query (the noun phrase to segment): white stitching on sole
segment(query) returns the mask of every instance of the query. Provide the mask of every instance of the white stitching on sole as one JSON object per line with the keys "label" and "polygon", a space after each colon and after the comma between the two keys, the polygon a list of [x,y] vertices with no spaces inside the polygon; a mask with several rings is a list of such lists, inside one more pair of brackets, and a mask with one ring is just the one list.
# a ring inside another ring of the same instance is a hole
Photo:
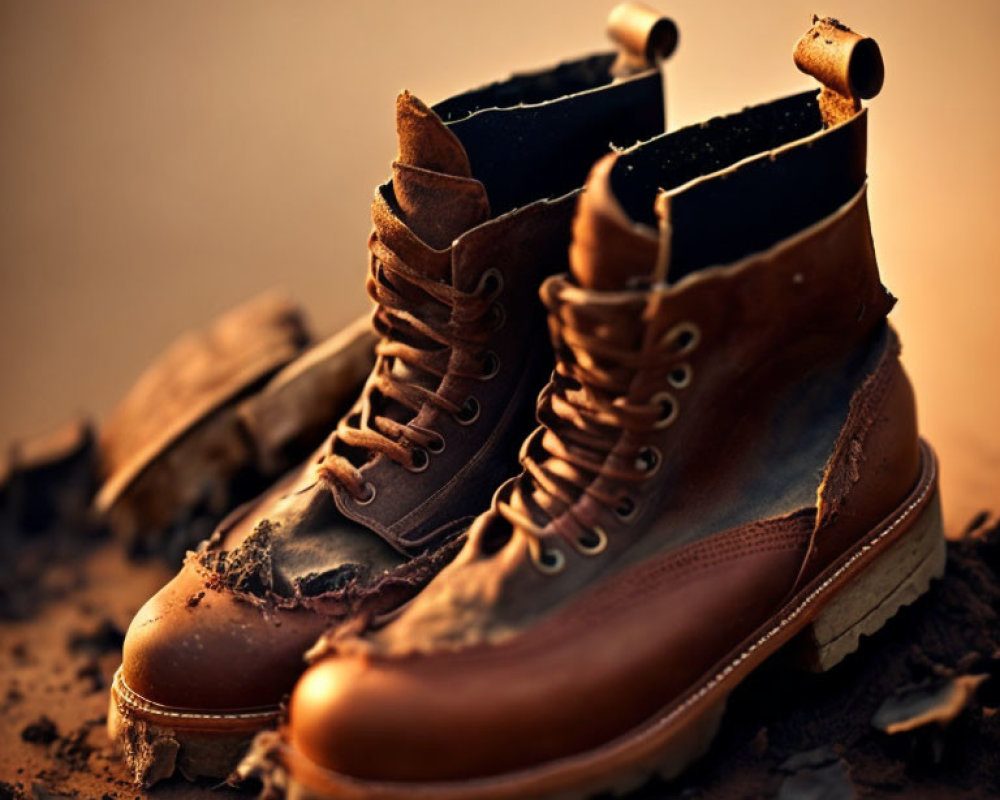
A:
{"label": "white stitching on sole", "polygon": [[[887,528],[859,549],[843,564],[808,595],[789,613],[713,677],[675,709],[656,723],[653,727],[661,727],[672,722],[677,716],[710,692],[735,669],[791,622],[799,616],[843,574],[859,559],[877,546],[880,541],[890,534],[906,520],[936,486],[936,482],[932,476],[920,493]],[[932,456],[936,475],[936,458]]]}
{"label": "white stitching on sole", "polygon": [[[906,521],[937,487],[937,459],[931,449],[921,442],[923,452],[930,459],[927,482],[919,493],[885,529],[853,553],[851,557],[814,589],[790,612],[725,666],[695,692],[665,716],[652,720],[641,731],[640,736],[649,736],[676,721],[678,717],[709,694],[738,667],[806,610],[820,596],[826,593],[830,586],[857,562]],[[481,790],[528,777],[525,771],[516,771],[507,774],[457,783],[447,782],[430,782],[423,784],[400,784],[397,788],[405,791],[442,789],[453,792],[459,784],[471,791]],[[537,767],[543,774],[560,769],[559,765],[592,758],[602,750],[618,750],[631,734],[627,732],[624,737],[613,740],[594,750],[555,760]],[[335,772],[329,772],[331,777],[362,786],[370,782],[357,780]],[[655,755],[648,752],[642,763],[650,764]],[[282,741],[282,749],[291,747],[287,741]],[[606,787],[587,790],[593,792],[604,791]],[[377,781],[370,784],[377,786],[385,785]],[[655,751],[661,752],[663,742]],[[656,769],[651,767],[650,775]]]}
{"label": "white stitching on sole", "polygon": [[118,667],[113,680],[113,693],[116,700],[130,708],[126,710],[137,710],[160,716],[181,719],[226,720],[266,720],[278,717],[279,709],[252,712],[230,713],[222,713],[175,711],[167,709],[143,698],[128,687],[122,675],[122,667]]}

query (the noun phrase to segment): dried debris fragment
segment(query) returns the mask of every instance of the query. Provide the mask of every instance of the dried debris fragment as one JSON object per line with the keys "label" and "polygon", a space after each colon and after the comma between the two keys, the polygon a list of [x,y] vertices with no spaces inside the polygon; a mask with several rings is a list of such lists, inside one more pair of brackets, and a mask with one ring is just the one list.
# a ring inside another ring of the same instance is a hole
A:
{"label": "dried debris fragment", "polygon": [[25,726],[21,732],[21,739],[30,743],[47,745],[53,742],[60,736],[56,725],[48,716],[42,715],[39,718]]}
{"label": "dried debris fragment", "polygon": [[789,773],[780,785],[776,800],[853,800],[858,796],[850,776],[850,768],[846,761],[832,748],[824,746],[793,755],[779,766],[779,772]]}
{"label": "dried debris fragment", "polygon": [[233,550],[223,550],[206,548],[193,555],[207,575],[207,586],[213,590],[227,589],[243,596],[249,595],[255,598],[267,598],[274,590],[274,578],[272,564],[272,539],[274,532],[272,524],[265,519]]}
{"label": "dried debris fragment", "polygon": [[131,769],[134,783],[143,787],[149,787],[173,774],[180,746],[177,740],[170,731],[152,727],[142,720],[131,719],[121,728],[125,735],[120,739],[125,755],[124,761]]}
{"label": "dried debris fragment", "polygon": [[104,616],[92,627],[86,630],[75,630],[70,633],[67,643],[68,649],[72,652],[81,652],[99,655],[107,653],[119,652],[124,642],[125,633],[114,621]]}
{"label": "dried debris fragment", "polygon": [[260,782],[260,790],[257,800],[282,800],[286,795],[288,776],[278,756],[282,746],[280,734],[276,731],[265,731],[256,736],[228,782],[238,784],[250,781]]}
{"label": "dried debris fragment", "polygon": [[889,734],[898,734],[912,731],[928,725],[944,726],[952,722],[969,704],[981,684],[990,677],[985,674],[972,675],[961,675],[947,680],[926,682],[922,685],[903,687],[884,701],[873,717],[872,724],[878,729]]}

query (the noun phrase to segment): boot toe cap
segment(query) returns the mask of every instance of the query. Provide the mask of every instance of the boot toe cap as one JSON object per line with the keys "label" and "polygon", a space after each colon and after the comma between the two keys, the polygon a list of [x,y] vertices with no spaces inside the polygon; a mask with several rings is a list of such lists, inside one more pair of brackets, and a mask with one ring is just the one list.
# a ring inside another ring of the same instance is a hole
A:
{"label": "boot toe cap", "polygon": [[306,609],[263,611],[256,606],[236,599],[231,593],[206,588],[202,577],[188,565],[142,607],[131,623],[124,642],[122,678],[130,690],[152,704],[175,708],[211,710],[257,708],[276,705],[292,686],[305,665],[302,656],[327,624],[323,617]]}

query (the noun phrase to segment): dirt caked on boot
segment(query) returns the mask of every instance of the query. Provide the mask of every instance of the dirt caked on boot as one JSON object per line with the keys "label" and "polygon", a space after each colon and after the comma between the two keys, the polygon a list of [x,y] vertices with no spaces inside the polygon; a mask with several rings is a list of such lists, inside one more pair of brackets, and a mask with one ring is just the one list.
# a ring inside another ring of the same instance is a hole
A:
{"label": "dirt caked on boot", "polygon": [[672,778],[709,747],[730,691],[768,656],[796,638],[814,668],[828,669],[941,574],[944,556],[934,456],[918,437],[912,388],[900,365],[898,338],[885,319],[894,302],[879,280],[866,202],[866,113],[858,102],[881,88],[882,62],[876,45],[830,20],[818,20],[799,45],[795,61],[825,84],[821,92],[798,94],[667,135],[597,163],[575,217],[570,275],[550,277],[542,287],[557,359],[554,377],[539,397],[539,427],[522,445],[523,474],[500,487],[491,510],[477,519],[460,554],[402,613],[361,633],[328,637],[328,655],[314,662],[297,684],[282,731],[260,736],[244,769],[286,786],[289,798],[463,798],[579,797],[636,787],[655,772]]}
{"label": "dirt caked on boot", "polygon": [[395,107],[400,149],[391,180],[375,192],[367,289],[376,304],[377,360],[360,398],[316,456],[251,504],[235,511],[186,563],[182,571],[141,609],[128,630],[121,667],[113,683],[109,725],[138,781],[148,785],[178,769],[187,776],[226,776],[254,732],[277,719],[279,704],[305,666],[303,655],[328,626],[388,612],[411,597],[456,554],[465,531],[516,463],[517,445],[533,424],[534,399],[551,371],[544,312],[536,297],[543,278],[564,269],[575,200],[592,164],[614,143],[627,146],[663,133],[665,111],[659,62],[677,42],[673,23],[636,7],[617,10],[610,27],[623,52],[595,55],[470,91],[429,108],[409,93],[400,94]]}

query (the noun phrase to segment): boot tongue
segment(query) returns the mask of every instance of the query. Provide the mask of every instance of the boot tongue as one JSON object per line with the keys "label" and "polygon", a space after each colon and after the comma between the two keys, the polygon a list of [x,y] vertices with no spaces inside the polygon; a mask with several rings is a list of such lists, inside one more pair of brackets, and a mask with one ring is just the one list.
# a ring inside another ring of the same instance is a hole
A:
{"label": "boot tongue", "polygon": [[569,254],[571,275],[582,288],[603,291],[624,290],[638,282],[653,278],[658,259],[659,239],[655,231],[630,220],[613,194],[610,179],[616,156],[609,153],[593,167],[578,205],[573,225],[573,239]]}
{"label": "boot tongue", "polygon": [[[462,144],[435,113],[417,98],[405,91],[397,97],[396,109],[399,155],[393,166],[393,187],[400,218],[414,234],[431,247],[438,250],[447,248],[456,237],[489,218],[489,203],[484,186],[472,177],[471,166]],[[434,276],[442,279],[450,276]]]}

